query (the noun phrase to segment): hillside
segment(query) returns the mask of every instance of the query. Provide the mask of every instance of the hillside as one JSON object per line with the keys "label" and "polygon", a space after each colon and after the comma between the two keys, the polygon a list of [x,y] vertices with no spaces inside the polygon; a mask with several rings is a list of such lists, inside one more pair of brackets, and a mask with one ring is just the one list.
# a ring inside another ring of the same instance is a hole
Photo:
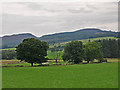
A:
{"label": "hillside", "polygon": [[[90,39],[90,42],[92,42],[97,40],[103,40],[103,39],[116,39],[117,40],[118,38],[115,37],[98,37],[98,38],[89,38],[89,39],[82,39],[77,41],[82,41],[83,42],[83,44],[85,44],[89,42]],[[56,43],[55,45],[63,45],[63,46],[68,43],[68,42],[61,42],[61,43]],[[69,42],[71,42],[69,41]]]}
{"label": "hillside", "polygon": [[12,48],[19,44],[20,43],[26,38],[36,38],[40,40],[45,41],[49,44],[52,44],[66,42],[75,40],[79,40],[92,38],[105,37],[117,37],[118,32],[104,31],[103,31],[99,29],[92,28],[90,29],[85,29],[79,30],[72,32],[57,33],[48,35],[43,35],[45,36],[39,37],[39,38],[29,33],[17,34],[6,36],[0,37],[1,40],[2,38],[2,45],[0,47],[4,49],[5,48]]}
{"label": "hillside", "polygon": [[21,41],[27,38],[37,38],[37,37],[29,33],[25,33],[23,34],[17,34],[6,36],[0,37],[1,40],[2,38],[2,48],[8,48],[15,47],[17,45],[21,42],[23,42]]}
{"label": "hillside", "polygon": [[117,34],[117,32],[105,31],[98,29],[92,28],[94,29],[90,28],[92,29],[86,29],[78,30],[73,32],[69,32],[59,33],[49,35],[45,35],[39,38],[39,40],[43,40],[49,43],[50,44],[58,43],[71,41],[74,40],[78,40],[91,38],[104,37],[117,37],[118,32]]}

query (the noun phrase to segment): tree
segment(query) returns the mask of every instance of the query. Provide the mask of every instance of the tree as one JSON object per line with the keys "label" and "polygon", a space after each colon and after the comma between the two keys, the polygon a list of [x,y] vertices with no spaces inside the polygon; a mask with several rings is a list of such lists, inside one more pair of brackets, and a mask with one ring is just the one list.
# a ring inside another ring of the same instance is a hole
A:
{"label": "tree", "polygon": [[29,63],[31,63],[31,66],[33,66],[33,63],[41,63],[46,61],[45,55],[46,56],[47,56],[47,52],[48,46],[46,42],[42,41],[32,38],[27,38],[29,39],[24,39],[22,43],[19,44],[16,48],[17,59],[19,60],[23,60]]}
{"label": "tree", "polygon": [[95,42],[100,42],[102,46],[102,49],[101,47],[103,54],[103,56],[106,58],[116,58],[120,55],[118,55],[119,45],[118,44],[119,40],[113,39],[104,39],[102,40],[97,41]]}
{"label": "tree", "polygon": [[64,61],[69,60],[70,60],[75,63],[77,64],[78,63],[82,62],[83,58],[83,52],[84,54],[82,42],[80,41],[73,41],[69,43],[64,47],[63,59]]}
{"label": "tree", "polygon": [[62,56],[63,46],[58,45],[57,47],[55,44],[53,48],[49,48],[49,51],[50,49],[51,53],[54,53],[54,57],[53,60],[54,58],[57,64],[58,60],[59,59],[60,59],[61,54]]}
{"label": "tree", "polygon": [[15,50],[3,50],[1,51],[0,52],[0,53],[2,57],[2,59],[7,59],[8,60],[15,59],[16,58],[16,54]]}
{"label": "tree", "polygon": [[62,53],[62,51],[63,49],[59,47],[55,48],[54,52],[56,56],[55,59],[57,64],[58,61],[57,61],[60,56]]}
{"label": "tree", "polygon": [[85,59],[84,57],[85,61],[87,61],[88,64],[89,62],[95,60],[93,59],[97,59],[101,62],[103,59],[104,61],[103,56],[101,49],[102,45],[101,47],[101,43],[94,42],[90,42],[86,44],[85,47]]}

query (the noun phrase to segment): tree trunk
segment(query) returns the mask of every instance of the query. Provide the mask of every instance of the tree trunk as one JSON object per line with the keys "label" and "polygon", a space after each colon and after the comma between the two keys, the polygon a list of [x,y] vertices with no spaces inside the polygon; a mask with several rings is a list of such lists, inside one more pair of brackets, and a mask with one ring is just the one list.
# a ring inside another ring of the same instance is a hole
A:
{"label": "tree trunk", "polygon": [[31,62],[31,66],[33,66],[33,62]]}
{"label": "tree trunk", "polygon": [[56,62],[57,64],[57,60],[56,58]]}

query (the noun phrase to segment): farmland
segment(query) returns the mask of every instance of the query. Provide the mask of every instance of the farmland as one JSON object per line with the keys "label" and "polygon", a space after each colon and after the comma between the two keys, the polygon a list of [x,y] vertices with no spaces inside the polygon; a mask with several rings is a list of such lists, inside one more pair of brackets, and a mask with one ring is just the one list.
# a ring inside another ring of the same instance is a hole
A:
{"label": "farmland", "polygon": [[[11,60],[1,60],[0,63],[2,62],[2,65],[0,66],[3,66],[2,71],[2,87],[5,88],[118,88],[118,59],[116,58],[106,58],[108,63],[104,62],[102,63],[98,63],[98,61],[96,59],[88,64],[85,63],[88,61],[83,60],[83,62],[78,64],[68,63],[68,61],[65,61],[65,63],[62,59],[63,51],[64,50],[60,51],[60,56],[56,59],[58,59],[58,63],[56,64],[55,60],[57,56],[58,51],[53,51],[49,50],[48,49],[46,58],[50,59],[45,64],[49,66],[40,66],[40,64],[33,63],[34,67],[31,67],[31,64],[23,61],[21,62],[15,58]],[[96,38],[80,40],[84,43],[82,44],[86,44],[89,40],[91,41],[108,38],[115,39],[117,38],[109,37],[102,38],[104,37],[100,38]],[[48,46],[51,48],[53,48],[57,46],[64,46],[64,45],[69,42],[62,42],[64,43],[60,43]],[[15,50],[15,48],[10,48],[8,49],[0,49],[3,50]]]}
{"label": "farmland", "polygon": [[82,65],[84,64],[72,65],[57,66],[39,67],[20,67],[14,68],[16,67],[7,68],[3,68],[2,73],[3,77],[2,81],[3,85],[2,83],[3,88],[40,88],[117,88],[118,86],[118,63],[102,63],[98,64],[88,64]]}

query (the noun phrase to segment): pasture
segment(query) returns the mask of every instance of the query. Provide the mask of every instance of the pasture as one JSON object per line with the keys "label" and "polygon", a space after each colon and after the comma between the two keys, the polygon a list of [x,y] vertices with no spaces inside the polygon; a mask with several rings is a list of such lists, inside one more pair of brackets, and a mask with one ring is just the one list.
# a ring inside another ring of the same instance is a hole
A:
{"label": "pasture", "polygon": [[[65,65],[68,62],[63,62],[63,60],[58,60],[59,63],[57,64],[63,64],[61,65],[53,65],[55,64],[55,60],[48,60],[48,62],[49,66],[30,67],[30,63],[22,62],[21,62],[18,60],[2,60],[1,59],[0,64],[3,63],[0,66],[4,66],[2,69],[2,87],[5,88],[118,88],[118,59],[114,58],[107,58],[107,61],[110,63],[97,63],[83,64]],[[57,52],[52,52],[49,50],[46,57],[50,59],[55,59],[57,56]],[[88,39],[85,39],[80,41],[84,42],[82,43],[84,44],[88,42],[90,40]],[[91,41],[97,40],[100,39],[104,39],[104,37],[100,38],[96,38],[90,39]],[[15,48],[10,48],[8,49],[0,49],[3,50],[15,50]],[[62,59],[61,55],[62,57],[63,52],[62,51],[58,59]],[[64,45],[69,42],[64,42],[66,43],[62,43],[58,44],[59,45]],[[50,48],[55,47],[52,45],[50,45]],[[108,38],[114,38],[112,37],[105,37]],[[21,65],[24,67],[19,67]],[[4,67],[6,66],[11,66],[9,67]],[[40,65],[38,64],[33,64],[36,65]],[[57,47],[57,44],[55,44],[56,45]],[[96,59],[95,61],[97,61]],[[18,67],[15,67],[16,66]]]}
{"label": "pasture", "polygon": [[[91,64],[87,64],[69,65],[65,65],[57,66],[51,65],[53,66],[39,67],[3,67],[2,70],[2,87],[5,88],[117,88],[118,86],[118,63],[116,62],[111,62],[113,63],[107,63]],[[23,62],[22,64],[24,64]]]}

